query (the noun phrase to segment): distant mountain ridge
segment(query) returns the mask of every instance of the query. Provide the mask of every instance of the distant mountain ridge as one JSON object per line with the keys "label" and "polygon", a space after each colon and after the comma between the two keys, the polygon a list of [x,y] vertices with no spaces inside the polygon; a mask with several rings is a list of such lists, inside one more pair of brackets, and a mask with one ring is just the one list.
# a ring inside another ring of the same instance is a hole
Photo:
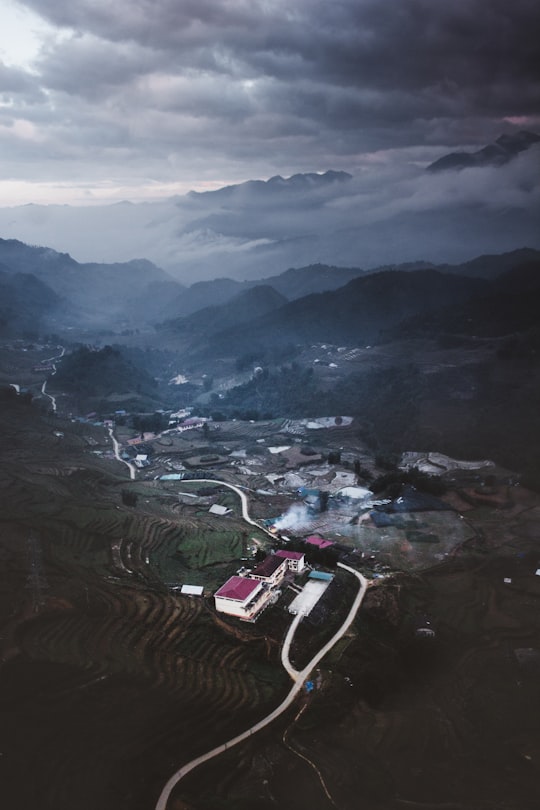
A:
{"label": "distant mountain ridge", "polygon": [[182,285],[172,279],[168,274],[147,260],[139,259],[124,263],[104,264],[93,263],[79,264],[68,253],[59,253],[51,248],[28,245],[17,240],[0,240],[0,261],[6,272],[30,274],[72,305],[82,321],[95,324],[117,318],[132,318],[156,305],[156,298],[166,301],[170,300],[172,291],[177,292],[183,289]]}
{"label": "distant mountain ridge", "polygon": [[523,248],[508,253],[481,256],[459,265],[442,264],[438,265],[421,261],[379,267],[369,270],[358,268],[348,268],[317,264],[299,268],[291,268],[278,275],[265,278],[258,281],[236,281],[232,279],[222,278],[211,281],[198,282],[182,292],[168,305],[166,317],[170,320],[185,317],[208,306],[225,306],[243,291],[267,285],[291,302],[313,294],[329,292],[340,289],[353,280],[388,271],[397,271],[401,273],[409,273],[421,270],[436,270],[442,273],[491,280],[520,264],[536,261],[540,258],[540,252],[530,248]]}
{"label": "distant mountain ridge", "polygon": [[168,321],[161,325],[162,329],[178,334],[183,334],[189,337],[210,336],[220,331],[225,330],[267,314],[283,306],[288,302],[287,298],[268,285],[259,285],[242,291],[224,304],[205,307],[187,316]]}
{"label": "distant mountain ridge", "polygon": [[234,195],[250,195],[275,196],[275,194],[304,192],[325,187],[333,183],[343,183],[352,179],[352,175],[343,171],[329,170],[323,173],[298,173],[286,178],[276,175],[266,180],[250,180],[240,184],[225,186],[216,190],[200,192],[194,191],[189,192],[187,196],[192,199],[203,198],[212,198],[216,199],[230,197]]}
{"label": "distant mountain ridge", "polygon": [[[538,263],[540,252],[527,247],[504,254],[481,256],[460,265],[435,265],[421,261],[368,270],[357,267],[339,267],[317,264],[294,268],[260,280],[239,281],[226,278],[196,283],[187,289],[150,262],[142,260],[113,264],[79,264],[68,253],[58,253],[50,248],[30,246],[15,240],[0,240],[0,286],[3,291],[1,314],[8,330],[16,328],[17,321],[38,325],[56,318],[59,326],[75,325],[90,328],[131,328],[145,324],[161,324],[161,329],[189,338],[190,331],[205,337],[221,333],[224,341],[235,340],[234,334],[242,332],[246,340],[252,324],[258,323],[259,334],[272,336],[278,323],[283,333],[276,339],[278,343],[307,339],[315,342],[324,324],[328,332],[324,340],[331,340],[330,333],[340,340],[371,340],[377,322],[384,330],[398,324],[388,313],[399,304],[395,296],[401,290],[401,320],[426,309],[429,288],[438,289],[432,278],[444,276],[455,281],[439,282],[441,296],[451,302],[456,291],[468,281],[493,280],[520,265]],[[428,280],[415,288],[405,277]],[[430,305],[436,308],[437,302],[434,297]],[[387,286],[391,278],[395,289]]]}
{"label": "distant mountain ridge", "polygon": [[512,270],[517,266],[533,262],[537,262],[540,258],[540,251],[526,247],[500,254],[488,254],[476,257],[471,260],[458,265],[439,265],[438,269],[442,272],[455,273],[476,278],[494,279]]}
{"label": "distant mountain ridge", "polygon": [[[0,208],[0,234],[34,244],[49,245],[60,252],[67,251],[80,262],[127,262],[135,256],[146,257],[183,284],[223,277],[261,282],[291,267],[298,268],[318,264],[369,268],[416,262],[419,256],[431,264],[458,263],[478,254],[507,252],[525,244],[540,249],[538,177],[537,165],[538,134],[518,131],[499,137],[495,143],[481,150],[441,157],[426,171],[422,164],[381,148],[357,163],[354,174],[334,170],[252,180],[209,191],[197,191],[138,203],[94,204],[90,206],[33,205]],[[498,188],[494,170],[485,172],[486,186],[470,182],[469,174],[441,170],[474,166],[495,166],[504,181]],[[157,298],[150,294],[141,309],[163,318],[174,315],[169,311],[160,313]]]}
{"label": "distant mountain ridge", "polygon": [[528,149],[533,145],[540,142],[540,135],[526,130],[522,130],[511,135],[503,134],[494,143],[490,144],[475,152],[459,152],[451,153],[440,158],[427,167],[427,171],[435,172],[485,166],[500,166],[506,164],[520,153]]}
{"label": "distant mountain ridge", "polygon": [[326,342],[349,345],[359,345],[377,340],[382,332],[395,326],[405,319],[439,306],[442,300],[446,306],[461,304],[488,287],[487,281],[440,273],[435,270],[421,270],[404,273],[394,270],[371,274],[353,280],[337,290],[310,295],[288,303],[271,313],[215,334],[207,349],[235,354],[245,346],[299,344]]}
{"label": "distant mountain ridge", "polygon": [[288,300],[293,300],[314,293],[337,289],[365,272],[360,268],[346,268],[319,264],[303,267],[291,268],[277,275],[255,280],[239,281],[228,278],[220,278],[208,281],[197,282],[180,292],[167,306],[163,313],[163,319],[186,316],[208,306],[218,306],[226,303],[242,292],[254,288],[268,286]]}
{"label": "distant mountain ridge", "polygon": [[0,336],[17,336],[26,333],[35,333],[40,329],[48,329],[54,322],[54,318],[59,315],[64,303],[56,293],[33,274],[25,273],[10,273],[5,271],[3,264],[0,268]]}
{"label": "distant mountain ridge", "polygon": [[493,338],[522,333],[538,328],[539,321],[538,314],[540,307],[540,258],[535,261],[517,265],[497,276],[476,294],[452,307],[440,306],[424,313],[419,317],[405,319],[391,334],[396,339],[415,337],[437,337],[445,334]]}
{"label": "distant mountain ridge", "polygon": [[[308,295],[288,302],[266,314],[238,321],[229,328],[207,332],[208,344],[193,346],[194,352],[221,352],[233,354],[246,347],[328,342],[353,346],[376,342],[393,333],[399,335],[403,324],[403,335],[431,333],[460,330],[467,334],[485,333],[517,329],[521,312],[527,329],[536,316],[540,286],[540,252],[525,249],[500,256],[481,257],[462,266],[460,275],[457,267],[451,267],[451,272],[446,272],[444,267],[416,269],[389,269],[360,275],[338,289]],[[216,323],[225,323],[228,303],[219,307],[221,314]],[[499,328],[495,318],[488,314],[493,306],[500,314]],[[196,319],[201,312],[190,317]]]}

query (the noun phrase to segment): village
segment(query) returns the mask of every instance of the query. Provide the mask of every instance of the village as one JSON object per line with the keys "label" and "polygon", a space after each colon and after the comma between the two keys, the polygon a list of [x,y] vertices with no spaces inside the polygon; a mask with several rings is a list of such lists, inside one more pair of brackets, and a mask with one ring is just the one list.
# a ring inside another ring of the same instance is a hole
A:
{"label": "village", "polygon": [[[193,568],[177,579],[175,558],[149,554],[148,562],[171,589],[185,595],[211,597],[216,611],[242,621],[255,622],[266,609],[277,604],[293,614],[308,615],[331,584],[337,562],[352,565],[375,583],[400,572],[414,572],[450,559],[456,550],[474,542],[477,527],[466,518],[484,506],[517,511],[520,499],[525,511],[527,500],[514,475],[488,460],[459,461],[439,453],[405,453],[393,474],[403,484],[381,490],[377,484],[387,473],[358,439],[358,425],[348,416],[331,416],[318,419],[214,422],[185,409],[168,415],[169,426],[160,433],[137,433],[125,424],[107,423],[118,439],[122,459],[136,467],[136,483],[159,498],[169,497],[176,514],[210,523],[217,538],[245,521],[244,508],[231,488],[242,494],[252,513],[251,536],[245,535],[242,553],[237,553],[238,566],[219,580],[219,565]],[[441,483],[438,496],[406,483],[410,470],[420,472]],[[420,621],[417,634],[434,632],[427,621]],[[93,448],[89,451],[113,458],[109,449]]]}
{"label": "village", "polygon": [[[362,422],[341,413],[306,419],[213,420],[189,404],[159,413],[144,413],[127,404],[98,412],[72,413],[53,375],[62,347],[50,346],[41,350],[53,369],[16,374],[6,366],[4,465],[7,516],[14,510],[21,525],[43,525],[42,533],[4,534],[7,554],[26,553],[31,566],[20,614],[28,651],[75,663],[80,669],[75,691],[85,699],[97,687],[109,713],[126,697],[125,678],[134,673],[143,686],[126,705],[130,720],[148,698],[148,682],[180,699],[177,728],[186,756],[167,759],[170,740],[155,756],[164,767],[154,793],[163,788],[157,807],[166,807],[168,792],[191,766],[219,755],[248,739],[299,699],[307,722],[321,725],[341,704],[345,718],[369,704],[379,714],[382,699],[389,695],[389,738],[400,728],[407,740],[415,725],[400,726],[409,715],[409,698],[432,672],[438,680],[435,709],[445,723],[458,717],[457,733],[468,733],[471,701],[482,700],[489,689],[490,705],[505,707],[504,722],[522,725],[520,697],[538,667],[533,605],[540,589],[540,561],[537,550],[538,497],[521,483],[519,475],[484,458],[454,459],[437,449],[414,448],[388,459],[365,443]],[[501,663],[500,679],[485,678],[492,668],[494,643]],[[100,649],[105,669],[87,670],[94,650]],[[367,728],[362,722],[353,747],[361,751]],[[481,657],[470,662],[471,639],[480,646]],[[532,758],[535,749],[527,740],[522,753]],[[38,352],[23,354],[37,368]],[[148,724],[143,723],[140,746],[144,750]],[[25,560],[13,557],[12,565],[24,571]],[[133,727],[127,722],[125,744],[129,745]],[[33,501],[29,506],[27,481],[32,481]],[[65,760],[65,750],[57,744],[59,763]],[[462,693],[469,696],[461,720]],[[366,745],[378,745],[369,730]],[[344,729],[336,729],[336,751]],[[453,703],[457,682],[461,703]]]}
{"label": "village", "polygon": [[[149,571],[176,594],[209,597],[218,612],[252,622],[267,608],[277,603],[287,610],[307,612],[311,600],[293,606],[296,591],[317,592],[324,602],[320,574],[331,575],[338,561],[355,566],[372,580],[382,580],[396,573],[418,571],[443,562],[476,538],[476,526],[467,518],[483,506],[514,512],[520,508],[516,501],[527,501],[516,475],[485,460],[459,461],[437,452],[408,452],[391,461],[376,456],[363,440],[362,425],[350,416],[339,414],[316,418],[218,421],[199,414],[196,406],[184,405],[173,410],[144,413],[118,407],[109,413],[70,414],[61,394],[51,397],[43,384],[32,384],[36,375],[41,379],[61,352],[61,347],[36,347],[26,353],[29,372],[17,387],[23,395],[26,383],[59,406],[52,435],[62,445],[67,424],[81,436],[87,455],[106,465],[116,475],[122,475],[119,459],[129,471],[129,479],[122,488],[122,504],[171,515],[172,520],[196,526],[180,547],[147,548],[142,556],[142,571]],[[110,552],[118,574],[137,570],[139,563],[132,559],[130,539],[122,539]],[[292,572],[290,564],[264,573],[285,552],[305,555],[299,570]],[[254,525],[248,535],[238,498],[229,488],[236,488],[248,497]],[[441,484],[436,495],[408,479],[416,471]],[[319,537],[320,547],[308,541]],[[156,430],[144,429],[155,422]]]}

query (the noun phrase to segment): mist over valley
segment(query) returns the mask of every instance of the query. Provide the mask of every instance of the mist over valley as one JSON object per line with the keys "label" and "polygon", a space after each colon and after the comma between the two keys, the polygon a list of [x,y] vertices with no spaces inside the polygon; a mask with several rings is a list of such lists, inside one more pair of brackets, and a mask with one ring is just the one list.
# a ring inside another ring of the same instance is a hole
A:
{"label": "mist over valley", "polygon": [[150,260],[183,284],[226,276],[239,280],[256,280],[277,274],[288,268],[318,263],[371,269],[378,266],[423,260],[435,263],[461,263],[483,253],[502,253],[525,245],[539,249],[540,190],[539,185],[540,146],[531,133],[531,142],[508,161],[493,165],[488,162],[455,167],[445,171],[431,171],[402,155],[389,165],[374,162],[357,175],[332,171],[271,178],[266,181],[251,181],[205,193],[195,192],[154,202],[83,206],[31,205],[0,209],[0,232],[22,241],[41,244],[69,253],[82,263],[125,262],[139,258]]}

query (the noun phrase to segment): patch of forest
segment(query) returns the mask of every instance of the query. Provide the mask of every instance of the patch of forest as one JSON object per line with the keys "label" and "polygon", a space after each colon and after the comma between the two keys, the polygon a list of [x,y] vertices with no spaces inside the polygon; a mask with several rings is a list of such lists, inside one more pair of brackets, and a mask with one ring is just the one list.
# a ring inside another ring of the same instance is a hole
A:
{"label": "patch of forest", "polygon": [[274,371],[266,369],[241,386],[234,387],[222,397],[213,396],[208,411],[214,420],[315,417],[333,414],[344,414],[358,418],[360,436],[375,453],[391,454],[413,449],[429,451],[434,448],[460,458],[488,457],[509,468],[525,474],[528,485],[537,486],[540,480],[535,459],[531,455],[530,448],[540,441],[540,370],[535,348],[537,337],[531,332],[529,341],[525,335],[509,338],[491,359],[461,368],[448,367],[427,373],[411,362],[353,374],[326,388],[319,380],[312,369],[293,362]]}
{"label": "patch of forest", "polygon": [[147,372],[134,366],[129,360],[125,359],[120,350],[107,345],[103,349],[95,350],[86,346],[81,346],[63,359],[57,373],[55,384],[64,390],[90,396],[105,396],[111,393],[122,393],[135,392],[150,396],[156,392],[156,382]]}

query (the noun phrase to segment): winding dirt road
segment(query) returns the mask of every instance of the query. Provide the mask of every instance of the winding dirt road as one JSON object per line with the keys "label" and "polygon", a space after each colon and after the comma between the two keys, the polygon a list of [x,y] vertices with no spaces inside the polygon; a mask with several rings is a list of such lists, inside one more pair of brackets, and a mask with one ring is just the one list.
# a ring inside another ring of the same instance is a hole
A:
{"label": "winding dirt road", "polygon": [[[127,466],[130,472],[130,479],[135,481],[136,475],[136,467],[131,463],[121,458],[120,451],[120,446],[117,440],[114,436],[112,428],[108,428],[108,432],[113,444],[113,450],[116,459]],[[53,411],[56,412],[57,408],[56,398],[52,395],[47,393],[46,388],[49,377],[42,383],[41,393],[50,399]],[[53,370],[50,377],[55,376],[57,369],[54,361],[60,360],[65,355],[65,347],[58,347],[62,349],[60,354],[47,359],[45,362],[51,362],[53,365]]]}
{"label": "winding dirt road", "polygon": [[[283,647],[281,659],[284,667],[293,681],[293,685],[285,699],[268,715],[245,731],[225,743],[194,759],[176,771],[167,782],[159,797],[155,810],[165,810],[171,793],[177,784],[190,772],[202,764],[244,741],[263,728],[267,726],[289,708],[302,688],[305,681],[311,672],[323,658],[346,633],[353,621],[361,605],[368,587],[368,582],[358,571],[338,562],[339,567],[355,576],[359,582],[359,590],[347,616],[342,625],[334,635],[300,672],[290,664],[289,655],[290,646],[297,628],[303,617],[301,613],[295,617],[289,628]],[[251,525],[258,525],[249,517],[248,502],[244,493],[233,485],[226,484],[241,496],[244,517]],[[224,484],[212,479],[197,479],[208,482]]]}
{"label": "winding dirt road", "polygon": [[136,475],[136,468],[131,462],[127,461],[121,457],[120,452],[120,446],[117,440],[114,435],[112,426],[108,428],[108,433],[112,441],[114,454],[116,459],[127,466],[130,472],[130,479],[135,481]]}
{"label": "winding dirt road", "polygon": [[[46,392],[46,388],[49,378],[47,378],[43,383],[41,389],[41,394],[49,398],[51,402],[53,411],[56,412],[57,408],[56,398],[52,395]],[[61,353],[52,357],[47,359],[45,362],[53,364],[53,370],[50,376],[51,377],[55,375],[57,370],[56,365],[54,361],[60,360],[64,356],[65,352],[65,347],[58,347],[61,348]]]}
{"label": "winding dirt road", "polygon": [[244,491],[237,486],[221,480],[213,479],[183,479],[184,481],[193,480],[203,483],[212,483],[217,485],[224,486],[234,491],[241,498],[242,518],[251,525],[263,531],[275,540],[276,536],[266,528],[250,517],[249,512],[249,504],[248,499]]}

